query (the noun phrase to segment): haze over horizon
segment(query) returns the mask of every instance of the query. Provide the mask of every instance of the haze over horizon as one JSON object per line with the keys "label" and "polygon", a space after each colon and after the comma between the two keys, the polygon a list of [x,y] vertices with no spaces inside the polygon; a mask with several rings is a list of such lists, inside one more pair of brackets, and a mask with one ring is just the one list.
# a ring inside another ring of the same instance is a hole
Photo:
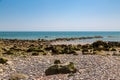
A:
{"label": "haze over horizon", "polygon": [[0,0],[0,31],[120,31],[120,0]]}

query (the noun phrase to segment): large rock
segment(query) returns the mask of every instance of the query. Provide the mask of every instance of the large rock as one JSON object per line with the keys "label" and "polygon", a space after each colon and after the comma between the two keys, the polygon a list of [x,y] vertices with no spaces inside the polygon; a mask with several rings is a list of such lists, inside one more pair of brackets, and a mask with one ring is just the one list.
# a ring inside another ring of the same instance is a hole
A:
{"label": "large rock", "polygon": [[56,64],[52,66],[49,67],[45,72],[46,75],[50,75],[59,74],[65,74],[70,73],[74,73],[78,70],[74,67],[74,63],[72,62],[70,62],[70,63],[66,65],[60,64]]}

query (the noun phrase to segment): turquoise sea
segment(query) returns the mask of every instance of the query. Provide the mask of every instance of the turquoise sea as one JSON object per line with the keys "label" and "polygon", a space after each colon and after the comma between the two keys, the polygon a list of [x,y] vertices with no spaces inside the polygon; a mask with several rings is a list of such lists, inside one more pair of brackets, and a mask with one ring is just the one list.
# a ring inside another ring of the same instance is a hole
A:
{"label": "turquoise sea", "polygon": [[67,32],[69,31],[64,32],[66,31],[62,32],[63,31],[59,32],[61,31],[57,32],[54,31],[52,32],[47,31],[49,32],[45,31],[39,32],[18,32],[14,31],[16,32],[0,32],[0,38],[3,39],[28,39],[32,40],[43,39],[47,39],[48,40],[58,38],[69,38],[74,37],[72,38],[77,37],[81,37],[96,36],[103,36],[104,38],[97,39],[93,39],[83,40],[84,41],[94,41],[98,40],[111,41],[119,41],[120,43],[120,32],[90,32],[86,31],[82,32],[75,32],[71,31]]}

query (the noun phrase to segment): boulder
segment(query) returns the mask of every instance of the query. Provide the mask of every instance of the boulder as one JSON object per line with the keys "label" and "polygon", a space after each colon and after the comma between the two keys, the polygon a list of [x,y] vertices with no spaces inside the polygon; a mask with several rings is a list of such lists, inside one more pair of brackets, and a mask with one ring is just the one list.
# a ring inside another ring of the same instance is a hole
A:
{"label": "boulder", "polygon": [[70,63],[66,65],[60,64],[54,64],[54,65],[49,67],[45,72],[46,75],[50,75],[59,74],[63,74],[72,73],[76,73],[77,69],[75,67],[73,62],[70,62]]}

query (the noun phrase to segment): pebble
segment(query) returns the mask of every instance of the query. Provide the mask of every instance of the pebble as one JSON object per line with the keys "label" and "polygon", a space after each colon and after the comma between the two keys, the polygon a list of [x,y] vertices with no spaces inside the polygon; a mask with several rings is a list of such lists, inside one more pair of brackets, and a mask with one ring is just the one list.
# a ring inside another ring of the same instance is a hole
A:
{"label": "pebble", "polygon": [[0,73],[4,72],[3,71],[3,69],[0,69]]}
{"label": "pebble", "polygon": [[[25,74],[29,76],[29,80],[61,80],[86,80],[92,80],[94,79],[99,80],[104,79],[108,80],[109,79],[118,80],[120,79],[119,74],[120,70],[119,65],[120,67],[120,57],[116,56],[117,57],[109,56],[108,57],[97,55],[80,55],[76,56],[70,55],[61,55],[49,56],[45,55],[47,56],[42,56],[26,58],[22,58],[16,57],[14,61],[14,59],[8,62],[9,65],[5,65],[5,66],[0,68],[0,79],[4,79],[8,80],[10,75],[17,72]],[[44,71],[50,66],[51,66],[56,58],[60,60],[61,60],[62,63],[71,62],[75,63],[76,66],[79,71],[80,72],[75,73],[72,77],[67,77],[67,75],[65,74],[61,75],[57,75],[45,76],[45,75]],[[5,69],[3,72],[3,68]],[[114,77],[114,78],[112,77],[113,75]]]}

